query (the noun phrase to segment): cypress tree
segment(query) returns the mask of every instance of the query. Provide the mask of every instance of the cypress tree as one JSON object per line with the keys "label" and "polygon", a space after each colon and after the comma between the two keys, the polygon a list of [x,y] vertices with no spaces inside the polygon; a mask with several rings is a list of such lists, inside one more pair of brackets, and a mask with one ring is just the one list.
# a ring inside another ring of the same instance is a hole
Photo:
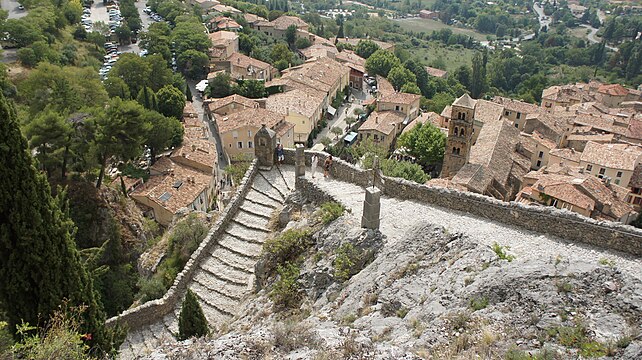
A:
{"label": "cypress tree", "polygon": [[179,318],[179,331],[178,340],[184,340],[193,337],[200,337],[208,334],[208,324],[203,312],[194,293],[189,288],[184,299]]}
{"label": "cypress tree", "polygon": [[44,175],[37,172],[30,154],[27,150],[27,143],[20,131],[13,106],[0,93],[0,306],[7,315],[11,331],[15,334],[16,326],[23,321],[41,327],[66,299],[68,306],[86,306],[83,316],[81,331],[91,335],[91,345],[104,345],[104,314],[99,307],[91,278],[83,266],[73,238],[74,224],[63,210],[66,206],[61,199],[52,197],[49,185]]}
{"label": "cypress tree", "polygon": [[143,87],[139,92],[137,96],[137,102],[147,109],[158,111],[157,104],[157,100],[156,95],[152,89],[148,87]]}

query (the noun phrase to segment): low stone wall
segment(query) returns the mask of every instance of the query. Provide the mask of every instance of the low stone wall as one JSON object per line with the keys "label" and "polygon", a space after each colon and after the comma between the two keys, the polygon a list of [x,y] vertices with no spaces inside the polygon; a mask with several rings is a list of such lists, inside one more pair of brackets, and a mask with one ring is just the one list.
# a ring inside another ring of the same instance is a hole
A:
{"label": "low stone wall", "polygon": [[[509,225],[570,240],[625,252],[636,255],[642,255],[642,230],[626,225],[605,221],[599,221],[565,210],[561,210],[551,207],[526,205],[514,202],[505,202],[479,194],[429,186],[408,181],[404,179],[383,176],[383,192],[386,196],[402,199],[428,203],[448,209],[464,212]],[[355,184],[364,187],[372,183],[372,171],[359,169],[344,161],[335,158],[330,176],[338,180]],[[318,154],[320,168],[328,154],[321,152],[306,151],[306,164],[309,165],[312,154]],[[285,163],[294,164],[294,150],[287,149]]]}
{"label": "low stone wall", "polygon": [[197,250],[193,253],[182,271],[177,276],[172,286],[162,298],[147,302],[137,307],[125,311],[121,314],[107,320],[106,326],[124,325],[131,329],[136,329],[160,320],[169,313],[173,311],[182,300],[188,285],[200,263],[209,257],[213,246],[217,244],[224,231],[237,212],[251,187],[258,168],[256,158],[250,166],[240,183],[235,194],[201,243]]}
{"label": "low stone wall", "polygon": [[301,192],[305,197],[305,199],[315,204],[322,204],[326,202],[336,202],[341,204],[345,206],[340,200],[329,194],[325,192],[321,189],[315,184],[304,177],[301,177],[295,181],[297,181],[297,190]]}

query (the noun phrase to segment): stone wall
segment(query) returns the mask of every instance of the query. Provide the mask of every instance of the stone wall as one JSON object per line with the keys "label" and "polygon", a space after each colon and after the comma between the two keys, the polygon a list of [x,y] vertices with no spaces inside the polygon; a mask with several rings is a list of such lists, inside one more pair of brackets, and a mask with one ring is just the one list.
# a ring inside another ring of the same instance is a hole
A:
{"label": "stone wall", "polygon": [[251,187],[258,168],[256,158],[251,164],[245,175],[239,184],[235,194],[201,243],[197,250],[193,253],[182,271],[177,276],[172,286],[162,298],[147,302],[135,308],[127,310],[121,314],[107,320],[107,326],[124,325],[131,329],[135,329],[159,321],[166,315],[174,310],[182,300],[186,289],[201,261],[210,255],[212,249],[216,244],[231,220],[233,219]]}
{"label": "stone wall", "polygon": [[[621,251],[636,255],[642,255],[642,230],[630,226],[612,222],[594,220],[569,211],[550,207],[526,205],[514,202],[505,202],[479,194],[423,185],[398,178],[384,177],[383,193],[387,196],[402,199],[423,202],[489,219],[509,225],[570,240]],[[338,180],[355,184],[364,187],[372,183],[372,171],[359,169],[344,161],[334,158],[334,163],[331,173],[332,177]],[[321,152],[306,151],[306,164],[309,165],[312,154],[316,153],[319,158],[319,168],[328,154]],[[285,163],[294,164],[294,150],[286,149]]]}

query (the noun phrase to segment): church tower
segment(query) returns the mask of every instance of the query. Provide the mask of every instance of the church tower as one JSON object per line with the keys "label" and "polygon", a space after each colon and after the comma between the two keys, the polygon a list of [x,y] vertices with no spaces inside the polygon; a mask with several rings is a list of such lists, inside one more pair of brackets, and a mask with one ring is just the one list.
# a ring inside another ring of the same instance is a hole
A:
{"label": "church tower", "polygon": [[451,118],[449,122],[448,132],[443,167],[441,174],[442,178],[454,176],[468,161],[470,150],[472,143],[474,116],[474,112],[476,100],[472,99],[468,94],[464,94],[451,105]]}

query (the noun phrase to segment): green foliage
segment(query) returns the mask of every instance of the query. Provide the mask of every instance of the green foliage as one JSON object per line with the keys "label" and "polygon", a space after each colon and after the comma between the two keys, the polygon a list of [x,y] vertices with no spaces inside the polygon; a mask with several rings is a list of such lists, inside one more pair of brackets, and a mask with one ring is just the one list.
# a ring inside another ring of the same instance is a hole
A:
{"label": "green foliage", "polygon": [[[149,110],[153,110],[158,111],[158,100],[156,95],[152,89],[146,86],[139,91],[135,100],[144,107]],[[107,79],[111,80],[112,78]]]}
{"label": "green foliage", "polygon": [[92,280],[82,265],[80,257],[73,240],[74,226],[68,215],[63,199],[52,197],[47,180],[34,169],[25,138],[20,133],[14,108],[0,95],[0,132],[4,137],[4,145],[0,147],[0,218],[6,219],[0,225],[0,275],[0,310],[6,312],[10,330],[23,322],[40,325],[42,321],[47,321],[64,299],[69,301],[70,306],[88,306],[82,317],[81,330],[93,334],[92,343],[101,345],[108,351],[108,345],[104,341],[104,314],[98,306]]}
{"label": "green foliage", "polygon": [[409,131],[402,134],[397,141],[397,148],[405,148],[408,154],[414,157],[421,164],[425,166],[432,164],[440,163],[443,159],[446,140],[446,136],[435,126],[429,123],[419,124]]}
{"label": "green foliage", "polygon": [[241,85],[233,87],[233,92],[242,96],[253,99],[262,98],[267,96],[267,92],[265,88],[265,82],[260,80],[254,80],[250,79],[248,80],[239,81]]}
{"label": "green foliage", "polygon": [[173,117],[181,120],[186,101],[184,93],[179,89],[172,85],[166,85],[158,91],[156,95],[158,103],[158,111],[162,114],[168,117]]}
{"label": "green foliage", "polygon": [[279,264],[277,265],[278,280],[275,282],[269,295],[274,304],[277,309],[291,309],[297,307],[301,299],[300,290],[300,286],[297,280],[301,271],[298,266],[289,262],[285,262],[283,265]]}
{"label": "green foliage", "polygon": [[103,83],[106,91],[110,98],[119,97],[124,100],[127,100],[131,98],[131,94],[128,85],[121,78],[115,77],[108,77]]}
{"label": "green foliage", "polygon": [[368,40],[360,40],[357,45],[355,50],[356,54],[365,59],[367,59],[378,50],[381,48],[378,45],[372,41]]}
{"label": "green foliage", "polygon": [[296,48],[299,49],[304,49],[310,47],[312,44],[308,38],[298,38],[295,43]]}
{"label": "green foliage", "polygon": [[165,285],[162,276],[154,276],[148,279],[141,278],[138,282],[137,287],[138,285],[139,291],[135,298],[139,298],[141,303],[144,303],[151,300],[162,298],[167,290],[168,289]]}
{"label": "green foliage", "polygon": [[192,337],[200,337],[205,336],[209,333],[207,320],[199,303],[195,294],[189,289],[188,289],[184,300],[182,304],[181,311],[179,317],[179,326],[178,340],[185,340]]}
{"label": "green foliage", "polygon": [[17,333],[21,340],[13,345],[11,352],[18,358],[27,358],[33,360],[66,359],[67,360],[90,360],[94,358],[89,355],[89,346],[85,344],[86,335],[81,332],[81,315],[83,308],[78,309],[72,309],[67,312],[61,309],[55,311],[49,321],[47,326],[39,330],[28,323],[18,324]]}
{"label": "green foliage", "polygon": [[143,121],[151,125],[151,127],[147,133],[145,144],[150,148],[152,163],[155,162],[157,153],[173,146],[179,146],[182,142],[184,130],[182,125],[175,117],[167,117],[155,111],[146,111],[143,115]]}
{"label": "green foliage", "polygon": [[400,65],[394,67],[388,72],[387,79],[393,86],[395,90],[399,91],[404,85],[409,84],[415,84],[417,80],[415,75],[411,71],[404,67]]}
{"label": "green foliage", "polygon": [[168,254],[159,267],[160,273],[164,274],[163,279],[166,288],[170,287],[176,276],[183,268],[192,254],[198,247],[207,234],[208,230],[204,223],[200,220],[196,214],[191,214],[179,222],[175,225],[169,238]]}
{"label": "green foliage", "polygon": [[43,111],[26,126],[25,133],[29,140],[29,147],[38,151],[35,156],[38,161],[39,167],[45,170],[50,177],[54,170],[62,167],[66,154],[66,150],[70,145],[70,137],[73,130],[71,125],[67,120],[57,113],[50,111]]}
{"label": "green foliage", "polygon": [[216,75],[209,83],[206,92],[210,97],[216,98],[220,98],[228,96],[232,94],[232,88],[230,84],[231,78],[229,74],[225,73]]}
{"label": "green foliage", "polygon": [[336,202],[326,202],[321,205],[319,212],[319,217],[323,224],[328,224],[343,215],[345,211],[345,207],[341,204]]}
{"label": "green foliage", "polygon": [[613,267],[615,266],[615,261],[607,258],[600,258],[598,261],[599,264],[604,266]]}
{"label": "green foliage", "polygon": [[421,184],[423,184],[431,178],[423,171],[420,165],[404,161],[398,161],[394,159],[384,159],[380,161],[380,168],[385,176],[401,178]]}
{"label": "green foliage", "polygon": [[491,247],[498,257],[503,260],[507,260],[508,262],[512,262],[515,258],[515,256],[507,254],[506,250],[510,250],[510,247],[506,246],[507,247],[503,247],[496,242],[495,241]]}
{"label": "green foliage", "polygon": [[398,66],[401,66],[401,62],[392,52],[385,50],[379,49],[372,54],[366,61],[365,67],[367,72],[370,76],[379,75],[387,77],[390,70]]}
{"label": "green foliage", "polygon": [[560,344],[564,346],[579,349],[579,354],[584,357],[590,358],[595,357],[601,357],[607,355],[607,347],[602,343],[592,340],[588,335],[587,329],[583,324],[578,322],[573,326],[562,326],[554,328],[548,330],[548,334],[551,336],[555,336]]}
{"label": "green foliage", "polygon": [[179,55],[176,61],[179,69],[184,73],[187,78],[192,79],[201,79],[206,76],[209,69],[209,58],[207,54],[193,49],[189,49]]}
{"label": "green foliage", "polygon": [[469,300],[469,305],[472,310],[475,311],[481,310],[487,307],[489,302],[487,297],[483,297],[479,298],[478,297],[474,297]]}
{"label": "green foliage", "polygon": [[340,281],[344,282],[349,279],[360,270],[356,266],[359,262],[361,255],[359,251],[350,243],[345,243],[336,250],[336,256],[333,262],[334,270],[334,277]]}
{"label": "green foliage", "polygon": [[231,163],[225,168],[225,173],[231,176],[234,184],[238,185],[241,181],[249,168],[251,163],[248,158],[240,156],[233,159]]}
{"label": "green foliage", "polygon": [[311,232],[307,229],[288,229],[278,236],[266,241],[263,246],[263,252],[271,264],[282,264],[288,261],[294,262],[298,256],[304,252],[311,244]]}
{"label": "green foliage", "polygon": [[421,95],[421,90],[418,85],[414,83],[409,82],[407,83],[406,83],[401,87],[400,92],[405,93],[407,93]]}
{"label": "green foliage", "polygon": [[440,114],[445,107],[453,103],[455,98],[452,94],[441,92],[436,94],[430,99],[422,99],[421,103],[421,107],[427,111],[431,111]]}

